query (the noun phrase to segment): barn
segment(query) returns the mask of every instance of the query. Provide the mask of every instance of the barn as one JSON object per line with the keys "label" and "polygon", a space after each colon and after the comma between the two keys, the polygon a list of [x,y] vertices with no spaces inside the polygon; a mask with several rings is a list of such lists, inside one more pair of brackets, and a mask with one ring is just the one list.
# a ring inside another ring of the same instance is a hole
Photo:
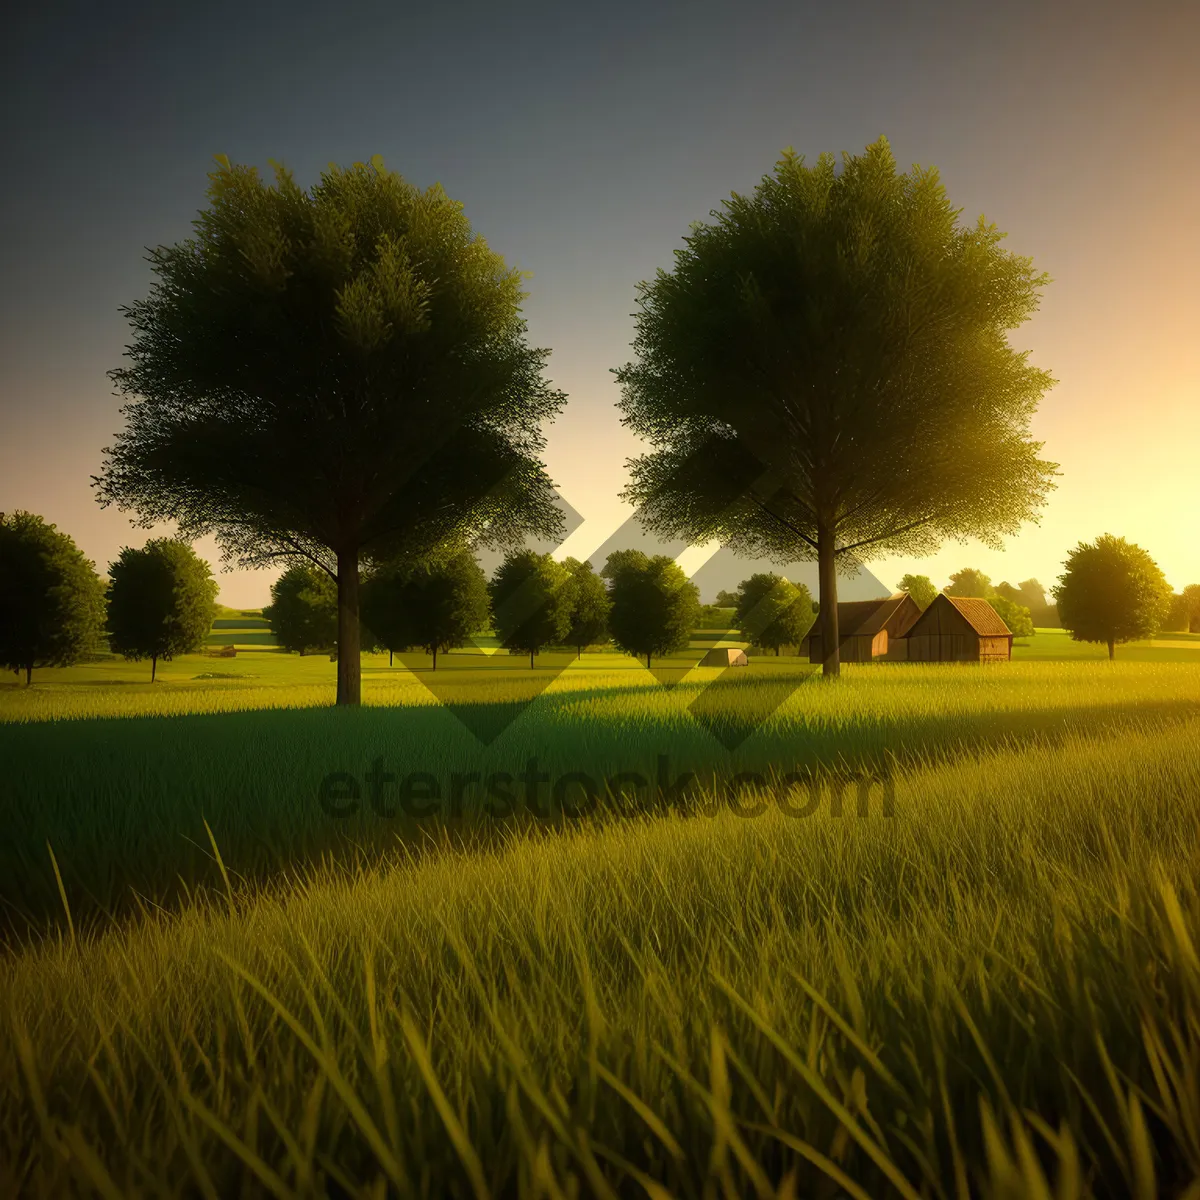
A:
{"label": "barn", "polygon": [[1011,659],[1013,635],[994,608],[984,599],[950,597],[943,593],[938,595],[907,632],[907,656],[909,661],[964,662],[1007,661]]}
{"label": "barn", "polygon": [[[908,594],[898,593],[885,599],[838,603],[839,657],[842,662],[903,661],[907,656],[905,636],[922,612]],[[807,640],[810,662],[819,663],[823,661],[821,635],[817,624]]]}

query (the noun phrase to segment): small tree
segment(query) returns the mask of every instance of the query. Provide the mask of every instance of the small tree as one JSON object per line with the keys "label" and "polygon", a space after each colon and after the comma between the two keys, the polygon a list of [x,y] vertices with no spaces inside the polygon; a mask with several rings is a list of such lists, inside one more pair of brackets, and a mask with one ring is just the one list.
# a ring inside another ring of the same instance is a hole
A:
{"label": "small tree", "polygon": [[271,587],[272,604],[263,609],[263,617],[268,621],[277,644],[286,651],[303,654],[310,651],[329,649],[336,645],[338,624],[336,583],[327,573],[315,567],[298,563],[288,568]]}
{"label": "small tree", "polygon": [[583,647],[598,643],[607,637],[609,612],[611,605],[604,580],[596,574],[590,562],[568,558],[562,563],[570,574],[570,625],[567,635],[567,643],[577,649],[577,658],[581,657]]}
{"label": "small tree", "polygon": [[1115,658],[1115,645],[1154,636],[1168,615],[1172,592],[1163,574],[1146,550],[1123,539],[1106,533],[1093,543],[1081,543],[1069,554],[1054,593],[1061,622],[1074,640],[1108,645],[1109,659]]}
{"label": "small tree", "polygon": [[1029,609],[998,594],[989,597],[988,601],[1008,627],[1015,637],[1028,637],[1034,634],[1033,620]]}
{"label": "small tree", "polygon": [[513,654],[528,653],[532,670],[536,653],[545,647],[564,644],[570,627],[571,611],[570,576],[566,568],[548,555],[526,550],[509,555],[497,569],[490,586],[494,629],[503,647]]}
{"label": "small tree", "polygon": [[739,589],[735,618],[742,635],[752,644],[774,650],[778,657],[783,645],[798,645],[813,625],[815,617],[812,606],[812,597],[805,585],[793,583],[776,574],[758,573],[742,582]]}
{"label": "small tree", "polygon": [[460,646],[472,635],[486,627],[489,615],[488,583],[473,554],[465,552],[407,568],[392,568],[379,571],[365,582],[363,596],[364,625],[388,651],[390,664],[395,650],[419,647],[432,656],[432,669],[436,670],[438,653]]}
{"label": "small tree", "polygon": [[736,609],[738,601],[738,593],[733,591],[725,590],[719,590],[715,600],[715,607],[722,608]]}
{"label": "small tree", "polygon": [[148,658],[152,661],[151,681],[155,681],[157,662],[200,650],[211,629],[216,612],[217,585],[208,563],[200,559],[188,543],[166,538],[148,541],[141,550],[125,547],[109,568],[108,625],[112,649],[131,662]]}
{"label": "small tree", "polygon": [[984,572],[973,568],[965,568],[950,575],[950,582],[944,590],[948,596],[963,598],[989,598],[995,593],[990,579]]}
{"label": "small tree", "polygon": [[7,515],[0,513],[0,660],[7,669],[25,673],[26,685],[31,684],[34,667],[72,665],[92,651],[103,630],[105,607],[104,586],[91,563],[70,538],[36,515],[21,510]]}
{"label": "small tree", "polygon": [[897,585],[898,590],[909,595],[922,611],[930,605],[939,593],[929,576],[916,574],[905,574]]}
{"label": "small tree", "polygon": [[638,657],[645,656],[648,668],[654,656],[662,656],[687,647],[699,619],[700,606],[698,589],[670,557],[664,555],[649,557],[639,552],[616,552],[606,564],[606,571],[612,566],[609,589],[612,606],[609,623],[614,643],[621,649]]}

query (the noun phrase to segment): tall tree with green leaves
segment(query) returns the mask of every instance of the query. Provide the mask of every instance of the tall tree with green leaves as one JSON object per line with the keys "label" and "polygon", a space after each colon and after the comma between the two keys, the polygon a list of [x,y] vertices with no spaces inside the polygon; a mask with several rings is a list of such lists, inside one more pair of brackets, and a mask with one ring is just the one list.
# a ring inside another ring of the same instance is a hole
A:
{"label": "tall tree with green leaves", "polygon": [[111,648],[129,661],[151,660],[151,682],[156,678],[157,662],[197,651],[204,645],[216,615],[218,587],[208,563],[198,557],[188,542],[163,538],[148,541],[142,549],[124,548],[109,568],[108,625]]}
{"label": "tall tree with green leaves", "polygon": [[215,533],[226,557],[246,566],[305,560],[330,574],[338,588],[338,704],[358,704],[361,694],[359,587],[361,568],[401,558],[414,561],[469,544],[516,546],[528,535],[552,537],[562,523],[541,458],[544,425],[566,400],[542,376],[547,351],[526,346],[520,275],[472,231],[461,207],[438,186],[422,191],[384,167],[380,156],[344,171],[334,164],[307,193],[276,163],[274,186],[220,155],[193,237],[149,255],[156,279],[148,298],[124,309],[135,332],[128,365],[110,375],[132,404],[95,483],[99,502],[137,511],[144,524],[172,519],[186,537]]}
{"label": "tall tree with green leaves", "polygon": [[419,647],[432,656],[432,669],[436,670],[438,654],[463,645],[470,636],[485,629],[489,616],[489,597],[487,580],[472,552],[462,552],[445,558],[382,570],[366,579],[363,589],[363,621],[379,643],[389,650],[389,663],[395,650]]}
{"label": "tall tree with green leaves", "polygon": [[701,608],[698,589],[669,555],[651,556],[636,551],[611,554],[605,570],[610,571],[609,593],[612,605],[609,618],[609,627],[614,645],[636,657],[645,657],[648,669],[654,657],[662,657],[687,647],[699,620]]}
{"label": "tall tree with green leaves", "polygon": [[1034,635],[1034,626],[1030,610],[1024,606],[999,594],[995,594],[987,598],[988,602],[1006,624],[1015,637],[1028,637]]}
{"label": "tall tree with green leaves", "polygon": [[1123,538],[1105,534],[1092,543],[1081,543],[1069,554],[1054,592],[1060,619],[1074,640],[1107,645],[1110,660],[1115,658],[1115,645],[1154,636],[1168,616],[1173,593],[1162,572],[1147,551]]}
{"label": "tall tree with green leaves", "polygon": [[271,586],[272,603],[263,609],[263,616],[267,621],[277,644],[286,651],[304,654],[314,651],[331,649],[337,645],[338,623],[337,590],[336,583],[327,573],[310,564],[297,562],[290,566]]}
{"label": "tall tree with green leaves", "polygon": [[966,568],[951,574],[949,583],[944,590],[948,596],[963,598],[978,598],[989,599],[995,592],[990,577],[980,570],[973,568]]}
{"label": "tall tree with green leaves", "polygon": [[608,633],[608,620],[611,604],[604,579],[596,573],[590,562],[569,557],[562,562],[570,575],[570,623],[565,643],[577,649],[577,658],[581,658],[583,648],[606,640]]}
{"label": "tall tree with green leaves", "polygon": [[962,227],[935,170],[917,167],[901,175],[885,138],[858,156],[845,156],[840,173],[827,153],[810,167],[790,149],[750,196],[733,194],[711,224],[695,223],[672,269],[639,286],[634,362],[617,370],[624,423],[655,448],[634,463],[626,497],[641,507],[643,524],[658,534],[721,541],[736,551],[784,562],[816,558],[826,675],[838,674],[837,574],[884,553],[927,554],[947,538],[975,537],[992,546],[1038,514],[1057,471],[1029,435],[1029,420],[1052,379],[1009,345],[1007,334],[1034,313],[1046,276],[1001,247],[1002,233],[984,221]]}
{"label": "tall tree with green leaves", "polygon": [[815,619],[811,595],[806,585],[794,583],[775,573],[757,573],[740,583],[735,619],[744,638],[752,644],[775,650],[777,657],[783,645],[798,646],[811,628]]}
{"label": "tall tree with green leaves", "polygon": [[1200,584],[1187,585],[1178,595],[1173,596],[1166,628],[1176,631],[1187,632],[1200,632]]}
{"label": "tall tree with green leaves", "polygon": [[32,673],[36,667],[73,665],[91,653],[102,639],[105,614],[105,589],[92,561],[87,559],[69,536],[33,513],[18,511],[8,514],[0,513],[0,661],[6,669],[25,674],[26,685],[32,684]]}
{"label": "tall tree with green leaves", "polygon": [[514,654],[527,653],[533,670],[536,654],[546,646],[560,646],[565,643],[571,620],[571,577],[565,566],[546,554],[525,550],[508,555],[496,570],[489,588],[494,629],[502,646]]}
{"label": "tall tree with green leaves", "polygon": [[897,590],[910,596],[922,611],[931,604],[938,594],[938,590],[930,578],[925,575],[906,573],[897,584]]}

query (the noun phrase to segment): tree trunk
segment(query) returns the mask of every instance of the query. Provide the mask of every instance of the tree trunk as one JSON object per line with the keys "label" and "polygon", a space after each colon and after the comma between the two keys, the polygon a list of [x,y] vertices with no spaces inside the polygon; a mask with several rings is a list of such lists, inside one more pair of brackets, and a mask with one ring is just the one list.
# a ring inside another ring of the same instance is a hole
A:
{"label": "tree trunk", "polygon": [[394,666],[394,650],[389,649],[389,667]]}
{"label": "tree trunk", "polygon": [[577,660],[581,658],[582,651],[582,647],[577,647]]}
{"label": "tree trunk", "polygon": [[825,526],[818,526],[819,615],[821,625],[823,677],[837,677],[840,673],[840,654],[837,603],[836,547],[834,533]]}
{"label": "tree trunk", "polygon": [[152,670],[151,683],[155,682],[156,676],[157,654],[152,655]]}
{"label": "tree trunk", "polygon": [[534,669],[535,650],[531,648],[530,653],[530,669]]}
{"label": "tree trunk", "polygon": [[781,654],[781,649],[778,645],[775,649],[776,658],[777,656],[778,658]]}
{"label": "tree trunk", "polygon": [[647,667],[649,670],[651,663],[651,656],[648,652],[647,657]]}
{"label": "tree trunk", "polygon": [[432,650],[432,669],[436,671],[437,657],[437,649],[435,646]]}
{"label": "tree trunk", "polygon": [[1115,659],[1115,644],[1113,640],[1107,641],[1108,655],[1110,661]]}
{"label": "tree trunk", "polygon": [[26,685],[31,687],[31,679],[33,667],[33,663],[27,663],[25,668],[26,680]]}
{"label": "tree trunk", "polygon": [[338,706],[358,706],[361,701],[361,672],[359,612],[359,572],[358,551],[357,547],[337,553],[338,622],[337,671],[337,691],[336,702]]}

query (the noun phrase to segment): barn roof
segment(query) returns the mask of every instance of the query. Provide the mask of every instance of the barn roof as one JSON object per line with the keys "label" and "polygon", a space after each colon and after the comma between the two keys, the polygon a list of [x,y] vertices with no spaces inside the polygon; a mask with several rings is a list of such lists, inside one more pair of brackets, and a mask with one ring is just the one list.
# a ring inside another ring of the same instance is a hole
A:
{"label": "barn roof", "polygon": [[986,600],[978,598],[964,598],[945,596],[959,611],[978,635],[991,637],[998,636],[1011,636],[1011,632],[996,610]]}
{"label": "barn roof", "polygon": [[885,600],[867,602],[877,606],[854,631],[854,635],[873,636],[881,630],[904,609],[910,609],[907,613],[902,614],[901,624],[893,636],[902,637],[906,635],[910,627],[920,617],[920,610],[906,593],[897,593]]}
{"label": "barn roof", "polygon": [[[886,605],[889,601],[879,599],[860,601],[840,602],[837,606],[839,638],[868,633],[864,626],[873,620],[877,611],[881,606]],[[819,638],[821,634],[819,614],[817,621],[813,628],[812,635]],[[869,633],[873,635],[882,625],[872,627]]]}

